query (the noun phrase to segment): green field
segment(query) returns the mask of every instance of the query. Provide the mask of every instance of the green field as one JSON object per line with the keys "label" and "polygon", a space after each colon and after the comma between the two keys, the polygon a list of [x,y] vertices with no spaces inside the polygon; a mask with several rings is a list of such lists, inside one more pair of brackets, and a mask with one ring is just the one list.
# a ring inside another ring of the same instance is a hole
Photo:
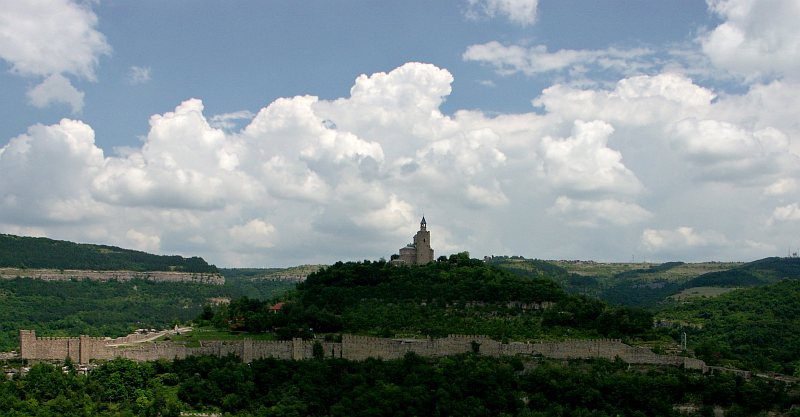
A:
{"label": "green field", "polygon": [[650,271],[662,264],[652,263],[608,263],[589,261],[548,261],[571,273],[582,276],[590,276],[611,281],[621,278],[631,278],[620,274],[631,273],[639,271],[649,271],[645,273],[638,273],[635,277],[647,280],[664,280],[684,282],[701,275],[711,272],[725,271],[744,264],[740,262],[717,262],[683,263],[664,270]]}
{"label": "green field", "polygon": [[658,264],[644,263],[610,263],[590,261],[578,261],[550,260],[549,262],[566,270],[567,272],[582,276],[601,277],[609,278],[619,273],[626,272],[631,270],[648,268]]}
{"label": "green field", "polygon": [[672,296],[669,298],[679,301],[683,301],[695,298],[712,298],[737,289],[738,288],[709,287],[694,287],[683,290],[679,293]]}
{"label": "green field", "polygon": [[277,340],[275,333],[259,333],[233,332],[220,330],[212,328],[198,327],[200,328],[193,328],[191,331],[177,335],[163,336],[155,341],[170,341],[183,343],[190,347],[198,347],[201,341],[213,340],[217,341],[224,340],[242,340],[246,339],[259,340]]}

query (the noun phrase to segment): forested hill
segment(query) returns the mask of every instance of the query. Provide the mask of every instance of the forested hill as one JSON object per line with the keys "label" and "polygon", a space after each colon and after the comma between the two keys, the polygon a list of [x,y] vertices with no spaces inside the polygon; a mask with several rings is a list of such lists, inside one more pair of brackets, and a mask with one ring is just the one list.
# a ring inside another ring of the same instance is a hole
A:
{"label": "forested hill", "polygon": [[449,261],[432,263],[423,267],[397,267],[379,262],[351,263],[339,263],[312,274],[298,287],[304,304],[339,311],[362,300],[375,299],[387,302],[400,302],[407,300],[421,302],[445,304],[481,303],[488,304],[506,304],[510,302],[539,303],[560,301],[566,296],[561,288],[552,280],[544,278],[521,278],[509,273],[491,267],[476,259],[469,259],[467,255],[453,255]]}
{"label": "forested hill", "polygon": [[384,261],[334,264],[310,275],[278,308],[264,303],[248,299],[233,300],[230,305],[220,306],[215,311],[209,307],[198,320],[199,324],[210,324],[220,328],[257,333],[275,331],[280,338],[313,337],[317,334],[348,333],[387,337],[442,337],[452,333],[487,335],[498,340],[511,339],[518,340],[557,337],[623,337],[641,334],[652,330],[652,314],[636,309],[609,306],[598,300],[583,296],[568,295],[552,279],[541,277],[521,277],[486,264],[463,253],[422,266],[395,266]]}
{"label": "forested hill", "polygon": [[685,287],[711,286],[732,287],[738,287],[757,286],[774,283],[784,279],[800,279],[800,258],[794,257],[785,258],[771,257],[747,263],[732,269],[724,271],[713,272],[701,275],[688,282]]}
{"label": "forested hill", "polygon": [[0,234],[0,267],[94,270],[166,271],[209,273],[218,272],[217,268],[198,257],[185,258],[180,256],[155,255],[144,252],[103,245],[83,244],[51,239]]}
{"label": "forested hill", "polygon": [[701,358],[711,365],[721,364],[735,367],[775,371],[800,376],[800,280],[787,279],[774,284],[736,290],[711,299],[699,298],[675,306],[659,313],[659,321],[685,325],[681,328],[689,334],[689,343]]}

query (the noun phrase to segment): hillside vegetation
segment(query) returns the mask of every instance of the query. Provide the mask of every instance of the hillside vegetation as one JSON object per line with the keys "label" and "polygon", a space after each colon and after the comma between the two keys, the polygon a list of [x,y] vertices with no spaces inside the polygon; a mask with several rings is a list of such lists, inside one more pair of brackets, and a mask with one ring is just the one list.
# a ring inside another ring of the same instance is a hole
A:
{"label": "hillside vegetation", "polygon": [[186,258],[179,256],[154,255],[144,252],[104,245],[82,244],[45,238],[15,236],[15,235],[0,234],[0,267],[25,268],[103,270],[158,271],[168,271],[206,273],[218,272],[217,268],[199,257]]}
{"label": "hillside vegetation", "polygon": [[[523,277],[548,277],[559,283],[565,291],[599,298],[609,303],[654,309],[663,308],[677,299],[691,297],[693,288],[705,288],[695,293],[708,295],[725,293],[725,290],[712,290],[716,288],[725,289],[766,285],[785,279],[800,279],[800,258],[787,258],[771,257],[747,263],[721,262],[688,263],[678,262],[668,262],[660,264],[622,263],[601,263],[589,261],[547,261],[503,256],[490,258],[489,263]],[[682,292],[684,296],[674,297]]]}
{"label": "hillside vegetation", "polygon": [[660,327],[655,331],[677,342],[684,331],[688,334],[689,348],[696,351],[697,356],[712,365],[724,365],[747,369],[773,371],[800,377],[800,274],[800,258],[768,258],[747,263],[714,263],[688,264],[677,262],[647,265],[635,264],[603,264],[591,262],[561,262],[557,263],[513,257],[497,257],[490,260],[492,264],[523,277],[552,277],[568,292],[596,296],[611,304],[644,307],[655,313]]}
{"label": "hillside vegetation", "polygon": [[774,283],[784,279],[800,279],[800,258],[788,258],[770,257],[748,263],[723,271],[706,273],[693,279],[686,283],[687,287],[711,286],[726,287],[743,287],[756,286]]}
{"label": "hillside vegetation", "polygon": [[[702,273],[698,275],[684,274],[676,274],[672,277],[664,276],[662,271],[668,273],[692,264],[668,263],[652,267],[647,270],[633,271],[615,275],[613,284],[601,291],[600,297],[609,302],[645,307],[668,308],[678,297],[672,297],[681,293],[690,295],[693,288],[703,288],[702,294],[710,295],[713,288],[725,289],[762,286],[779,282],[784,279],[800,279],[800,258],[787,258],[771,257],[747,263],[733,264],[724,264],[704,263],[697,266],[717,265],[720,269],[708,271],[706,267],[694,269]],[[720,295],[726,291],[716,291]],[[661,270],[654,272],[648,271]]]}
{"label": "hillside vegetation", "polygon": [[745,368],[774,371],[800,376],[800,281],[788,279],[777,283],[759,287],[735,290],[710,299],[697,299],[666,309],[658,314],[659,319],[680,327],[688,333],[690,344],[701,358],[711,364],[724,364]]}
{"label": "hillside vegetation", "polygon": [[19,349],[18,329],[35,329],[40,336],[76,336],[82,334],[94,336],[123,336],[138,328],[153,328],[160,329],[191,320],[201,312],[203,307],[214,300],[224,300],[246,296],[256,299],[273,299],[294,287],[294,283],[279,281],[246,281],[228,278],[224,285],[209,285],[192,283],[160,282],[139,279],[123,282],[113,281],[103,282],[87,280],[61,281],[45,281],[27,278],[0,280],[0,351]]}
{"label": "hillside vegetation", "polygon": [[547,278],[523,278],[473,259],[466,254],[457,254],[449,259],[418,267],[396,266],[386,262],[337,263],[310,275],[275,313],[268,304],[248,299],[233,300],[229,306],[206,309],[198,321],[222,328],[252,332],[276,332],[281,338],[310,337],[316,333],[337,333],[342,332],[381,336],[426,336],[441,337],[451,333],[482,334],[498,339],[523,339],[557,337],[626,337],[649,332],[652,326],[652,315],[644,311],[625,307],[610,307],[598,300],[582,296],[568,295],[553,281]]}

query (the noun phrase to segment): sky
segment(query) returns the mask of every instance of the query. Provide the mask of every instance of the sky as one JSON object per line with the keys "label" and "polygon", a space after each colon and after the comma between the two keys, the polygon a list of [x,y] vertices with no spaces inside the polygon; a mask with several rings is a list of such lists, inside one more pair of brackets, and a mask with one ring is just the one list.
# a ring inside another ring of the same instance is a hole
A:
{"label": "sky", "polygon": [[467,251],[473,256],[520,255],[531,258],[612,261],[746,261],[800,251],[800,3],[795,0],[588,1],[580,0],[463,0],[383,2],[356,0],[239,0],[0,0],[0,233],[113,245],[161,254],[200,256],[221,267],[269,267],[387,258],[410,241],[424,214],[436,256]]}

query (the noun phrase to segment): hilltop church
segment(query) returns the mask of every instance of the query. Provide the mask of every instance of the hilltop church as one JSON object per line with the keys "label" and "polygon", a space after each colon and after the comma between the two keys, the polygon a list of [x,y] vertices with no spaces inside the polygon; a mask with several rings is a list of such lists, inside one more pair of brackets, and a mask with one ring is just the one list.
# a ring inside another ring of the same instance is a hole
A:
{"label": "hilltop church", "polygon": [[430,242],[430,233],[426,228],[426,221],[423,215],[420,225],[420,229],[413,238],[413,242],[404,247],[399,250],[399,255],[392,255],[392,262],[397,264],[416,265],[424,265],[434,260],[434,251],[431,247]]}

